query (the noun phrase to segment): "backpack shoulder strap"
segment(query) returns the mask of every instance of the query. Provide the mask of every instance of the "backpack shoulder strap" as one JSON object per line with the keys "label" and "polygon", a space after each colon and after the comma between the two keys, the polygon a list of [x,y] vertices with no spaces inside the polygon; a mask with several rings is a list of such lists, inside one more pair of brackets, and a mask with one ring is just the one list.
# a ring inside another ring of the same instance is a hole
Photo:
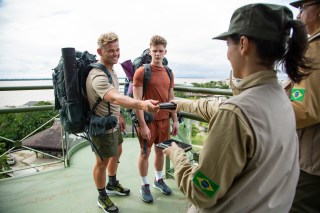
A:
{"label": "backpack shoulder strap", "polygon": [[143,65],[144,67],[144,73],[143,88],[143,93],[142,97],[143,97],[146,90],[151,77],[151,68],[150,64],[145,64]]}
{"label": "backpack shoulder strap", "polygon": [[172,71],[168,66],[164,66],[167,72],[170,79],[170,84],[172,80]]}
{"label": "backpack shoulder strap", "polygon": [[165,65],[166,66],[164,66],[166,70],[170,80],[169,91],[170,91],[172,80],[172,71],[169,67]]}
{"label": "backpack shoulder strap", "polygon": [[88,65],[92,68],[96,68],[101,70],[106,74],[108,78],[110,83],[112,84],[113,80],[112,82],[112,77],[110,73],[106,67],[101,63],[99,62],[98,62]]}
{"label": "backpack shoulder strap", "polygon": [[[144,66],[144,72],[143,89],[143,93],[142,97],[143,97],[146,90],[149,82],[151,78],[151,68],[150,64],[146,64],[142,65]],[[170,85],[171,87],[172,77],[172,71],[168,66],[164,66],[166,70],[170,80]]]}

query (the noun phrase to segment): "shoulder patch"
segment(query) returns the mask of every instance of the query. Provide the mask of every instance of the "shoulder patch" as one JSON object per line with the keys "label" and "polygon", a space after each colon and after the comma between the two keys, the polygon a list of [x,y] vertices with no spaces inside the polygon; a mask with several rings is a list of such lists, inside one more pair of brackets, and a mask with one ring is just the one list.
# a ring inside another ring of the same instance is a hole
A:
{"label": "shoulder patch", "polygon": [[199,187],[208,197],[213,197],[219,189],[220,187],[219,185],[215,183],[202,173],[199,171],[198,170],[193,178],[193,181],[195,185]]}
{"label": "shoulder patch", "polygon": [[291,94],[290,100],[295,101],[303,101],[305,93],[305,89],[303,88],[293,88]]}

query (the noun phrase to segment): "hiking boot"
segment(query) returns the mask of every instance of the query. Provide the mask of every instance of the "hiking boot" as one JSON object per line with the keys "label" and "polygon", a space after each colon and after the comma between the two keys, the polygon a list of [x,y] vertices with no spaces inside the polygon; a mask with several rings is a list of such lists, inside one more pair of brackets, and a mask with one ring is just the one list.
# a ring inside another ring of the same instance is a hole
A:
{"label": "hiking boot", "polygon": [[151,186],[148,184],[144,184],[146,185],[142,185],[140,192],[142,196],[142,200],[147,203],[151,203],[153,202],[153,198],[149,187]]}
{"label": "hiking boot", "polygon": [[157,181],[155,179],[153,186],[156,189],[160,190],[163,194],[168,195],[170,195],[172,192],[172,190],[167,186],[162,178]]}
{"label": "hiking boot", "polygon": [[113,203],[108,196],[106,197],[99,196],[98,198],[98,202],[97,203],[98,207],[102,208],[105,213],[118,213],[119,211],[119,210]]}
{"label": "hiking boot", "polygon": [[130,194],[130,189],[125,188],[120,184],[118,180],[117,181],[115,186],[112,186],[108,183],[106,187],[106,191],[108,195],[115,195],[126,196]]}

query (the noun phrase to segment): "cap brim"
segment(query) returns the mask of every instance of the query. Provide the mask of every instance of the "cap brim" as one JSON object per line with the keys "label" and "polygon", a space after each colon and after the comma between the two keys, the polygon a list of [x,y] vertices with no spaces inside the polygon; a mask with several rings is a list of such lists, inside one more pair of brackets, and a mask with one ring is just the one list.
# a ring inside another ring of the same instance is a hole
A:
{"label": "cap brim", "polygon": [[303,0],[298,0],[300,1],[297,1],[290,3],[290,5],[296,8],[299,8],[302,4]]}
{"label": "cap brim", "polygon": [[223,40],[227,40],[228,37],[234,33],[226,32],[224,33],[223,33],[217,36],[212,38],[213,39]]}

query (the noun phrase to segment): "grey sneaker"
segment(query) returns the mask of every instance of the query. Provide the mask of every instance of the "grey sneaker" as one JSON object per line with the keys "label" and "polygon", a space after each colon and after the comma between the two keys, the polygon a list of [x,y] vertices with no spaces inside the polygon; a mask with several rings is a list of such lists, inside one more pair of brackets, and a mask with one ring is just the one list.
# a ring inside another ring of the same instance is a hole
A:
{"label": "grey sneaker", "polygon": [[162,178],[157,181],[155,179],[153,186],[156,189],[160,190],[163,194],[168,195],[170,195],[172,192],[172,190],[167,186]]}
{"label": "grey sneaker", "polygon": [[151,203],[153,202],[153,198],[149,187],[151,186],[148,184],[144,184],[146,185],[142,185],[140,192],[142,196],[142,200],[147,203]]}
{"label": "grey sneaker", "polygon": [[105,213],[118,213],[119,211],[119,210],[113,203],[107,195],[107,197],[103,197],[99,196],[98,198],[98,202],[97,203],[98,207],[102,208]]}
{"label": "grey sneaker", "polygon": [[106,191],[108,195],[115,195],[126,196],[130,194],[130,189],[125,188],[120,184],[118,180],[117,181],[115,186],[112,186],[108,183],[106,187]]}

